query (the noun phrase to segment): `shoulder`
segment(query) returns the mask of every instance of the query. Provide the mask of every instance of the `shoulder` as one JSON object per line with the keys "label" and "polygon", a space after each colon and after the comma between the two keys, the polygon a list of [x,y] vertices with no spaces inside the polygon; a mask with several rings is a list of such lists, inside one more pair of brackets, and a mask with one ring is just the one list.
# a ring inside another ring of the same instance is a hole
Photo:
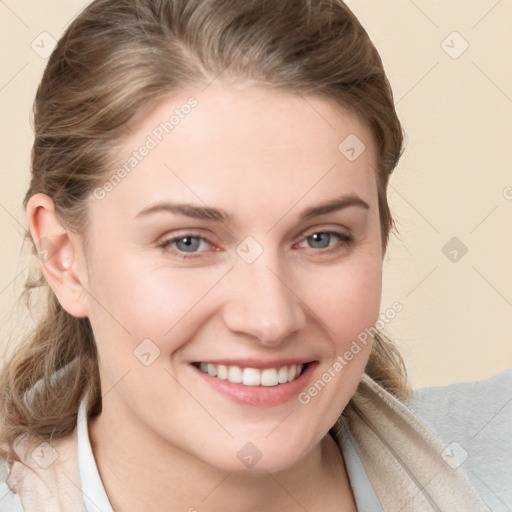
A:
{"label": "shoulder", "polygon": [[407,404],[413,411],[439,435],[457,435],[462,438],[472,432],[475,437],[477,433],[485,436],[487,430],[502,434],[511,433],[512,403],[512,369],[508,369],[487,380],[471,382],[458,383],[444,386],[425,388],[414,392],[413,397]]}
{"label": "shoulder", "polygon": [[77,454],[77,434],[75,429],[65,437],[47,442],[24,434],[15,440],[9,454],[8,459],[0,458],[0,512],[21,512],[25,510],[52,511],[68,510],[85,511],[82,496]]}
{"label": "shoulder", "polygon": [[10,473],[10,468],[6,460],[0,457],[0,510],[3,512],[23,512],[24,510],[19,495],[13,493],[7,484],[7,480]]}
{"label": "shoulder", "polygon": [[442,455],[448,464],[454,467],[461,467],[482,497],[493,511],[510,510],[512,506],[512,466],[510,462],[512,458],[512,369],[508,369],[487,380],[461,383],[437,387],[427,388],[416,391],[407,405],[443,442],[447,448]]}

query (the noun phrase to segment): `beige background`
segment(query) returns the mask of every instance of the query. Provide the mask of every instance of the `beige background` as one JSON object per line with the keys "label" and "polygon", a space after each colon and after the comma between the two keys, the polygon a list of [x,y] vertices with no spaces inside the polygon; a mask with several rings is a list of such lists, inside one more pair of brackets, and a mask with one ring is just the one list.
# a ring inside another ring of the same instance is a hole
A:
{"label": "beige background", "polygon": [[[394,90],[398,112],[407,133],[407,149],[391,180],[389,197],[400,235],[393,236],[385,264],[382,312],[398,301],[404,308],[386,327],[405,357],[414,387],[485,378],[512,364],[512,65],[511,0],[351,0],[347,2],[366,28],[380,52]],[[31,260],[21,249],[25,218],[21,204],[29,179],[29,156],[32,139],[30,124],[31,104],[46,61],[45,52],[86,2],[75,0],[5,0],[0,2],[1,40],[0,104],[2,108],[0,190],[0,344],[12,346],[31,322],[25,311],[14,306]],[[454,236],[468,248],[465,255],[455,246],[442,247]]]}

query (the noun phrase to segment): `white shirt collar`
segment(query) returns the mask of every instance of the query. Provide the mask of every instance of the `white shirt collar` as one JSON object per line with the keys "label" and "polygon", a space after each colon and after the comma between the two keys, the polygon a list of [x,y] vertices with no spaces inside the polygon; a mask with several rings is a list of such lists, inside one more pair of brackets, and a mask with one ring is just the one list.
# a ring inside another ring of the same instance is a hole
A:
{"label": "white shirt collar", "polygon": [[78,462],[84,502],[85,502],[87,512],[114,512],[112,507],[109,501],[98,471],[91,447],[88,432],[86,408],[85,398],[81,403],[77,416]]}

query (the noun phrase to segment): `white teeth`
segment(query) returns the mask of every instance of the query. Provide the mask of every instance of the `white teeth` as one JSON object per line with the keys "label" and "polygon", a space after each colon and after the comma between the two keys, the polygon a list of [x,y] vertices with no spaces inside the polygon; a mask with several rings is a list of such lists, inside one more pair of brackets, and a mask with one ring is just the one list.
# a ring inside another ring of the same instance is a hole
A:
{"label": "white teeth", "polygon": [[270,387],[290,382],[300,375],[304,365],[302,364],[296,364],[274,368],[269,368],[261,370],[249,367],[245,368],[241,368],[237,366],[218,365],[209,363],[199,363],[199,370],[214,377],[234,383],[241,383],[247,386],[265,386]]}
{"label": "white teeth", "polygon": [[276,386],[278,383],[278,376],[277,371],[274,367],[270,369],[264,369],[261,373],[261,385],[264,386]]}
{"label": "white teeth", "polygon": [[251,368],[244,368],[242,375],[242,383],[247,386],[257,386],[261,384],[261,371],[257,369]]}
{"label": "white teeth", "polygon": [[228,375],[228,380],[233,383],[242,383],[243,379],[242,374],[242,370],[240,367],[236,366],[231,366],[227,368],[229,368]]}
{"label": "white teeth", "polygon": [[217,375],[216,375],[219,379],[226,380],[228,377],[228,370],[227,366],[223,365],[217,365]]}
{"label": "white teeth", "polygon": [[278,372],[278,382],[280,383],[284,383],[288,382],[288,370],[286,366],[282,367],[281,367]]}

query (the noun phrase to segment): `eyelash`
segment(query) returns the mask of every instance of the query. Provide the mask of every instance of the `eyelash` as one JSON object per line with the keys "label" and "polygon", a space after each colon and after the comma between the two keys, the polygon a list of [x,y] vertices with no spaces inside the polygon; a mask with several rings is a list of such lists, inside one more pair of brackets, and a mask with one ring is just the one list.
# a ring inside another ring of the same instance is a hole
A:
{"label": "eyelash", "polygon": [[[315,234],[322,234],[333,235],[341,240],[336,246],[318,250],[318,252],[329,253],[351,245],[354,240],[352,236],[347,233],[329,230],[323,231],[315,231],[310,234],[303,236],[299,243],[302,243]],[[163,241],[157,246],[166,252],[169,251],[168,247],[175,242],[188,238],[195,238],[201,241],[205,241],[210,245],[212,245],[206,238],[195,233],[187,233]],[[201,257],[202,252],[196,253],[184,253],[174,249],[170,250],[171,254],[172,253],[181,259],[189,259]]]}

